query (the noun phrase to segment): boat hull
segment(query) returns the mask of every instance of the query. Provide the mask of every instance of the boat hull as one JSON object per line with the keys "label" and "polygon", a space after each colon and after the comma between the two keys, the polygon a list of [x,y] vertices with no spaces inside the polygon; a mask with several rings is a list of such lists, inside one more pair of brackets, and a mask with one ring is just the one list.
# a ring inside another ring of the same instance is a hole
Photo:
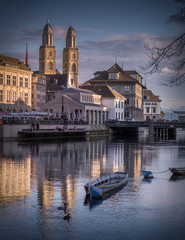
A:
{"label": "boat hull", "polygon": [[127,182],[128,174],[126,173],[122,173],[119,172],[111,174],[105,176],[101,178],[96,179],[90,182],[84,186],[85,190],[87,194],[90,194],[90,197],[94,197],[94,198],[98,197],[102,197],[104,195],[114,191],[119,188],[120,188],[126,184]]}
{"label": "boat hull", "polygon": [[146,178],[153,178],[153,175],[151,171],[143,170],[142,169],[142,173],[145,179]]}
{"label": "boat hull", "polygon": [[183,168],[169,168],[170,171],[175,175],[180,175],[185,176],[185,167]]}

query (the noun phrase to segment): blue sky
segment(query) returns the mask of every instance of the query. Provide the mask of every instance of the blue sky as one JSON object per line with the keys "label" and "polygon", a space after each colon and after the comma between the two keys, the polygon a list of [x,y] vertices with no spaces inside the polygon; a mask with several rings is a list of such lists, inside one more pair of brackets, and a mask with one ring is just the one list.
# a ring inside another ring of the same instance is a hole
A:
{"label": "blue sky", "polygon": [[54,32],[54,45],[56,46],[57,58],[57,68],[62,72],[62,52],[65,45],[66,32],[72,21],[76,32],[77,40],[77,44],[80,54],[80,83],[92,78],[95,71],[102,70],[106,70],[114,64],[116,55],[118,60],[118,64],[126,70],[135,70],[139,72],[147,83],[147,87],[152,90],[155,94],[160,96],[163,109],[185,109],[185,87],[172,88],[161,86],[158,81],[166,77],[171,74],[171,70],[167,65],[162,67],[162,72],[153,75],[149,77],[143,75],[139,66],[147,63],[146,51],[144,47],[144,43],[151,43],[155,42],[159,44],[168,41],[182,32],[181,28],[174,24],[168,24],[167,21],[168,16],[176,13],[177,5],[173,0],[137,0],[123,1],[116,0],[111,2],[103,0],[85,1],[81,0],[77,1],[55,1],[14,1],[10,0],[4,2],[1,8],[0,23],[1,21],[0,42],[0,54],[16,57],[24,61],[25,55],[26,41],[28,42],[29,58],[29,62],[32,70],[38,70],[39,48],[41,44],[43,27],[49,18]]}

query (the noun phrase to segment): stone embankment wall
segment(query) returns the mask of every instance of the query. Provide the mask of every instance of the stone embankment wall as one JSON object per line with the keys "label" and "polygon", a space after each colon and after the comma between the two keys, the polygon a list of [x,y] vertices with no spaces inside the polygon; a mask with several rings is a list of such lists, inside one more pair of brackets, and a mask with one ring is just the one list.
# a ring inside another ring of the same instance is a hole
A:
{"label": "stone embankment wall", "polygon": [[[88,135],[92,133],[92,135],[98,132],[101,133],[102,131],[102,133],[107,131],[108,133],[108,129],[104,126],[106,125],[40,125],[39,131],[57,131],[57,128],[60,128],[61,130],[70,131],[76,131],[80,130],[87,131],[87,133]],[[4,125],[0,125],[0,138],[1,140],[16,139],[18,138],[18,132],[21,131],[31,131],[30,125],[10,124],[6,124]]]}

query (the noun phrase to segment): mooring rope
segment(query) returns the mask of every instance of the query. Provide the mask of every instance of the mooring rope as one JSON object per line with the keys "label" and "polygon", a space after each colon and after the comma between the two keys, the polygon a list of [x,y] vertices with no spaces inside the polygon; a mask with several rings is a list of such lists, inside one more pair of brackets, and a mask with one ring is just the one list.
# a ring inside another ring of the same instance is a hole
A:
{"label": "mooring rope", "polygon": [[152,173],[157,174],[163,173],[169,171],[169,169],[167,169],[167,170],[159,172],[155,172],[151,171]]}

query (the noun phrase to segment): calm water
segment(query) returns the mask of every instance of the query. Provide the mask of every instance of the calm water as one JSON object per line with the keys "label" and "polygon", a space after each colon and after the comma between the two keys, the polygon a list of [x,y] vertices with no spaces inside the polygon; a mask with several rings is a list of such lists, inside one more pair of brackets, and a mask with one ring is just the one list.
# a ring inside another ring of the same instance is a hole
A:
{"label": "calm water", "polygon": [[[185,178],[171,179],[172,174],[166,170],[170,167],[176,167],[185,166],[185,140],[170,140],[134,139],[95,138],[97,139],[80,139],[60,141],[25,143],[27,142],[8,142],[0,143],[0,240],[7,240],[41,240],[77,240],[128,239],[157,240],[166,239],[185,240]],[[114,171],[129,171],[129,183],[122,189],[100,201],[87,201],[83,185],[91,179]],[[144,181],[141,175],[141,169],[153,170],[154,178],[150,181]],[[63,219],[65,211],[57,209],[66,202],[71,216],[69,221]]]}

